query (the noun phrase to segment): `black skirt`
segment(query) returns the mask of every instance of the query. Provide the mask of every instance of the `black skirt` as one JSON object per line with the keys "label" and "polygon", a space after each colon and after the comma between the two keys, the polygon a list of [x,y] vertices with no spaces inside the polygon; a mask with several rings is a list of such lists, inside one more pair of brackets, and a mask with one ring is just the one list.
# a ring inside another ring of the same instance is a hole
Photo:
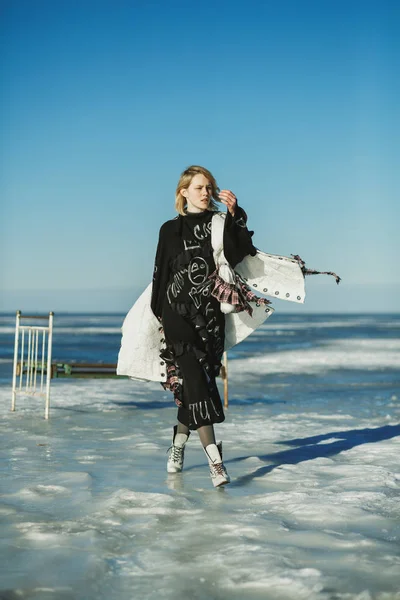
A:
{"label": "black skirt", "polygon": [[167,362],[174,363],[180,383],[174,391],[175,400],[178,405],[178,421],[193,430],[205,425],[223,422],[225,417],[219,392],[216,382],[216,378],[220,370],[224,344],[224,316],[221,312],[219,302],[210,295],[206,304],[208,308],[205,314],[191,305],[181,304],[169,304],[168,300],[164,302],[162,318],[167,349]]}

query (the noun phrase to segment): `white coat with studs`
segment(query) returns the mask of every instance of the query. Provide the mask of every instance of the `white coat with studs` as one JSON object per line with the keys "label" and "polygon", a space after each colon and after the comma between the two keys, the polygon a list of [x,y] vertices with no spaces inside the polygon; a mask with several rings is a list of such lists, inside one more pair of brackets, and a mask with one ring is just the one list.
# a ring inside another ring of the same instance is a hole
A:
{"label": "white coat with studs", "polygon": [[[166,382],[166,370],[164,362],[160,357],[160,352],[166,347],[161,324],[150,309],[152,286],[151,282],[129,311],[123,323],[121,347],[118,355],[117,374],[140,380]],[[295,259],[257,251],[255,256],[246,256],[234,269],[256,293],[280,299],[300,303],[304,303],[305,293],[304,275],[301,268]],[[262,324],[274,311],[273,307],[263,305],[254,307],[252,316],[245,312],[225,314],[225,350],[228,350],[243,340]],[[223,252],[223,234],[225,213],[216,213],[212,219],[211,239],[215,263],[218,266],[227,262]]]}

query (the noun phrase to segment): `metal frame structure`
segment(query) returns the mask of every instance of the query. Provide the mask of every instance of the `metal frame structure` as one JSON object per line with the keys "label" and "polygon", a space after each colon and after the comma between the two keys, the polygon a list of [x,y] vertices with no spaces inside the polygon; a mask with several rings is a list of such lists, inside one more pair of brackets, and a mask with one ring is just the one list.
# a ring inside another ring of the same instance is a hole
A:
{"label": "metal frame structure", "polygon": [[[15,411],[17,394],[45,397],[45,419],[49,419],[50,395],[50,384],[52,372],[52,342],[54,313],[50,311],[48,316],[41,316],[23,315],[19,309],[16,313],[16,322],[12,390],[12,399],[11,410]],[[48,320],[47,326],[21,324],[22,319],[37,320]]]}

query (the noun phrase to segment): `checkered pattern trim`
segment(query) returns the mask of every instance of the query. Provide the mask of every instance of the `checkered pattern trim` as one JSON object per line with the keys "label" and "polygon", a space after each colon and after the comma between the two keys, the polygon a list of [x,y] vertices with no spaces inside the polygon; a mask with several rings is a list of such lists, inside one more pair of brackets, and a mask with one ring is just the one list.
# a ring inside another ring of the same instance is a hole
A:
{"label": "checkered pattern trim", "polygon": [[291,255],[298,263],[304,275],[326,274],[335,277],[336,282],[338,285],[341,280],[341,279],[336,273],[332,272],[322,272],[312,269],[308,269],[305,264],[305,260],[304,262],[299,255],[295,255],[291,254]]}
{"label": "checkered pattern trim", "polygon": [[260,297],[255,294],[240,276],[239,274],[235,272],[235,283],[231,284],[227,282],[219,276],[218,271],[217,270],[208,277],[213,283],[213,288],[210,294],[220,302],[230,304],[234,306],[234,312],[239,312],[246,311],[251,317],[253,312],[250,302],[254,303],[258,306],[272,304],[269,300]]}

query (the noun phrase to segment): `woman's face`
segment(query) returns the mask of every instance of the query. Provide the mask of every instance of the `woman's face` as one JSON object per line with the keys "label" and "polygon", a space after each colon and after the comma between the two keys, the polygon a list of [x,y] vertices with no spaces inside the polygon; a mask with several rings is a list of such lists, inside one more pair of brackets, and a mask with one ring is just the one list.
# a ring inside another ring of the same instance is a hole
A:
{"label": "woman's face", "polygon": [[194,175],[188,188],[181,190],[182,195],[186,198],[187,204],[187,210],[190,212],[200,212],[206,210],[209,204],[212,192],[212,186],[209,180],[202,174]]}

